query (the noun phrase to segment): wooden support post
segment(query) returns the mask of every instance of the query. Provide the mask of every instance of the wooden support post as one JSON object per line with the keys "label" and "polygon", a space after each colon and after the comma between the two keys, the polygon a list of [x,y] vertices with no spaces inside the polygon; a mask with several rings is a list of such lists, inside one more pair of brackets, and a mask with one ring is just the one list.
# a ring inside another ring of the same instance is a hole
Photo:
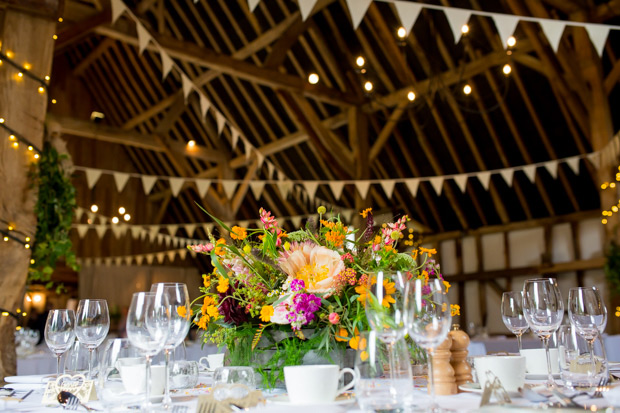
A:
{"label": "wooden support post", "polygon": [[[50,73],[54,47],[52,36],[55,30],[55,22],[50,18],[39,17],[22,10],[16,10],[9,7],[5,11],[0,31],[3,53],[13,52],[13,61],[21,65],[28,63],[31,67],[31,72],[42,78]],[[36,218],[34,213],[35,193],[31,191],[28,176],[29,165],[33,160],[32,155],[22,143],[17,150],[8,145],[5,137],[0,146],[0,175],[3,179],[0,183],[0,218],[14,224],[16,229],[34,238],[36,226]],[[47,95],[38,93],[37,89],[40,85],[28,77],[17,77],[17,70],[5,63],[0,69],[0,117],[4,118],[6,125],[14,129],[39,148],[43,147],[44,122],[47,105]],[[0,307],[13,312],[21,306],[25,289],[31,252],[17,241],[2,242],[0,250]],[[11,317],[0,317],[0,378],[16,374],[16,358],[14,342],[14,333],[17,321]],[[32,1],[24,3],[38,3],[49,6],[49,0],[36,2]]]}

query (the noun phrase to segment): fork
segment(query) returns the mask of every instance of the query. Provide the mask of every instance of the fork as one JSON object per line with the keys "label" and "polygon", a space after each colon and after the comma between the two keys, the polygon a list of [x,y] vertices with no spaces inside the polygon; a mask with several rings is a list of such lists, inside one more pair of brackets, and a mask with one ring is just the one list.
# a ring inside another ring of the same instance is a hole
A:
{"label": "fork", "polygon": [[212,399],[208,399],[203,402],[198,404],[198,408],[196,413],[216,413],[216,412],[218,405],[216,401]]}
{"label": "fork", "polygon": [[187,406],[175,405],[172,409],[172,413],[186,413],[188,409],[188,407]]}
{"label": "fork", "polygon": [[67,403],[62,407],[67,410],[77,410],[79,406],[79,399],[76,397],[70,397],[67,401]]}

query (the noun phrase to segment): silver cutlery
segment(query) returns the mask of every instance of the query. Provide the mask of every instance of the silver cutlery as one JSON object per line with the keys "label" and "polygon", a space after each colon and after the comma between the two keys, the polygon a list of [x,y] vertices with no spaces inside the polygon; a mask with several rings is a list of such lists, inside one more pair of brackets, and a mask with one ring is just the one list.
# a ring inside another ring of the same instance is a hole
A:
{"label": "silver cutlery", "polygon": [[72,393],[67,391],[61,391],[57,397],[59,403],[67,410],[76,410],[80,405],[88,411],[100,411],[97,409],[91,408],[80,402],[79,398]]}
{"label": "silver cutlery", "polygon": [[172,413],[186,413],[188,409],[188,407],[187,406],[175,405],[174,405],[172,409]]}

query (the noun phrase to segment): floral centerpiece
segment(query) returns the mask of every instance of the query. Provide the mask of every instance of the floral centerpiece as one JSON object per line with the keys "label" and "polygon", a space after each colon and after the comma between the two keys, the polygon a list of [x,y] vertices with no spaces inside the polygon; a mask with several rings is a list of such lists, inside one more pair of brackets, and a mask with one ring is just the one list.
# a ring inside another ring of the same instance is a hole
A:
{"label": "floral centerpiece", "polygon": [[[338,216],[326,217],[326,207],[318,207],[318,218],[309,218],[304,228],[288,233],[281,228],[276,218],[268,211],[260,209],[261,228],[249,229],[236,226],[230,228],[216,218],[211,217],[228,233],[219,238],[209,234],[208,243],[188,246],[193,251],[210,255],[214,266],[213,273],[203,275],[202,295],[195,302],[194,322],[202,332],[203,342],[212,342],[228,348],[231,365],[251,365],[254,361],[256,369],[270,387],[283,378],[282,366],[300,364],[310,351],[330,360],[335,351],[343,351],[347,348],[357,349],[360,339],[359,332],[368,329],[364,308],[365,296],[374,271],[379,269],[408,271],[406,276],[424,278],[437,277],[443,280],[438,263],[432,257],[436,250],[420,248],[407,252],[398,252],[398,243],[405,235],[407,216],[403,216],[392,223],[384,224],[379,233],[375,234],[372,210],[367,208],[361,214],[366,221],[364,228],[356,231],[345,225]],[[269,351],[267,358],[256,364],[256,354]],[[387,296],[382,305],[390,307],[389,291],[394,286],[386,285]]]}

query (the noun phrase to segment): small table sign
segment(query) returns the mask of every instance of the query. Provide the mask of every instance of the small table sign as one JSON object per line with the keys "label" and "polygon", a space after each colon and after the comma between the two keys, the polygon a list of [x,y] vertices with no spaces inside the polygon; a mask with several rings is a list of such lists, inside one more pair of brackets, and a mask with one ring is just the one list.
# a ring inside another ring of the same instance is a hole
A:
{"label": "small table sign", "polygon": [[73,394],[83,403],[97,399],[95,387],[93,380],[87,380],[83,374],[73,375],[62,375],[55,380],[47,383],[42,399],[42,404],[48,405],[51,404],[59,404],[57,397],[61,391],[67,391]]}

